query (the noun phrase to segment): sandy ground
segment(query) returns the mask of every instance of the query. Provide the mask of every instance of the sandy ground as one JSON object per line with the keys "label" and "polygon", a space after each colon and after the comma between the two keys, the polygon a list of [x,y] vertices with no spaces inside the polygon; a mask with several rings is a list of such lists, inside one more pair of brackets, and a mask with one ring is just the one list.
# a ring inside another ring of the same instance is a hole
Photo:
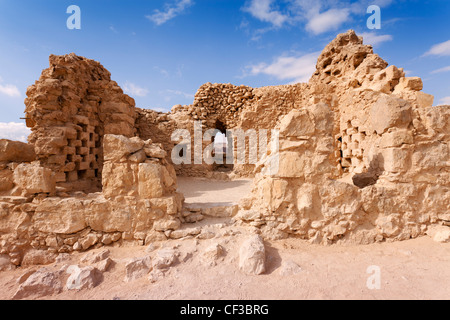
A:
{"label": "sandy ground", "polygon": [[[247,276],[238,269],[238,259],[239,246],[246,235],[233,227],[224,226],[223,221],[217,221],[208,227],[220,233],[222,237],[206,240],[186,239],[152,244],[152,251],[145,247],[123,248],[110,248],[111,256],[116,263],[112,269],[104,273],[104,280],[97,288],[79,291],[64,291],[57,295],[44,297],[43,299],[78,299],[163,300],[207,299],[262,300],[339,299],[450,299],[450,244],[439,244],[426,237],[403,242],[377,244],[365,246],[336,246],[324,247],[293,239],[270,242],[266,242],[266,274],[258,276]],[[164,277],[152,284],[146,277],[128,283],[124,282],[125,264],[128,259],[134,257],[154,256],[160,247],[172,247],[185,254],[186,261],[179,262],[166,271]],[[0,299],[10,299],[18,288],[17,278],[31,269],[36,270],[41,267],[34,266],[0,273]],[[202,259],[202,253],[210,244],[221,244],[226,249],[226,255],[218,260],[215,266],[211,266]],[[379,266],[381,273],[381,286],[379,290],[370,290],[367,286],[367,280],[372,274],[367,273],[368,266]],[[54,270],[59,270],[79,261],[83,254],[73,254],[69,259],[46,267]],[[281,275],[285,261],[295,262],[302,270],[297,274]],[[235,234],[231,236],[223,236],[231,231]]]}
{"label": "sandy ground", "polygon": [[230,181],[220,181],[200,178],[178,177],[178,192],[185,194],[185,202],[187,206],[200,205],[209,207],[218,206],[230,206],[238,204],[239,200],[251,192],[252,184],[252,179],[242,179]]}
{"label": "sandy ground", "polygon": [[[375,244],[366,246],[322,246],[295,239],[266,242],[266,273],[258,276],[249,276],[242,273],[238,267],[240,245],[253,230],[232,224],[229,218],[210,218],[193,225],[183,226],[188,228],[199,227],[214,238],[202,240],[192,238],[155,243],[142,247],[108,247],[115,264],[109,271],[104,273],[102,283],[95,288],[79,291],[64,291],[58,295],[42,297],[38,299],[78,299],[163,300],[202,300],[207,299],[258,300],[343,299],[450,299],[450,244],[437,243],[426,237],[403,242]],[[239,180],[230,182],[210,181],[202,179],[180,178],[179,190],[184,193],[188,204],[200,204],[208,206],[231,205],[250,192],[251,180]],[[129,283],[124,282],[126,262],[131,258],[150,256],[153,260],[160,248],[173,247],[180,255],[179,261],[164,272],[164,276],[153,284],[145,277]],[[19,286],[17,279],[30,270],[37,270],[43,266],[33,266],[0,273],[0,299],[11,299]],[[68,265],[77,264],[86,253],[75,253],[59,262],[45,267],[55,271],[67,269]],[[202,253],[213,244],[220,244],[226,253],[211,265],[211,260],[205,261]],[[374,275],[367,271],[371,265],[380,269],[380,288],[372,290],[367,287],[368,278]],[[285,273],[284,265],[289,262],[297,264],[301,269],[298,273]],[[65,283],[67,275],[60,280]]]}

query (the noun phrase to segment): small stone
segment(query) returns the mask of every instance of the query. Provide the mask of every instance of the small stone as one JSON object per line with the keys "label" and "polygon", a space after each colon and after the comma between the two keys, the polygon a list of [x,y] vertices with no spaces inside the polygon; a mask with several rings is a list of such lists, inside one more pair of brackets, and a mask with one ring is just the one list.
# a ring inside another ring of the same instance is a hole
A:
{"label": "small stone", "polygon": [[221,245],[216,243],[211,245],[205,249],[205,250],[202,254],[202,261],[208,265],[213,266],[217,265],[217,260],[225,254],[225,250]]}
{"label": "small stone", "polygon": [[186,223],[194,223],[198,222],[203,221],[205,217],[201,214],[197,214],[199,213],[195,214],[191,214],[187,216],[184,218]]}
{"label": "small stone", "polygon": [[153,261],[153,268],[156,269],[166,269],[170,267],[175,263],[177,262],[178,255],[175,251],[175,250],[169,248],[165,248],[158,251]]}
{"label": "small stone", "polygon": [[119,241],[122,237],[122,234],[120,232],[116,232],[118,233],[114,233],[111,237],[111,239],[114,243],[115,242]]}
{"label": "small stone", "polygon": [[69,238],[68,238],[64,240],[64,244],[71,246],[72,246],[76,243],[78,239],[75,237],[71,237]]}
{"label": "small stone", "polygon": [[97,263],[104,260],[109,257],[110,253],[111,252],[107,249],[105,249],[98,252],[90,252],[85,255],[81,258],[80,262],[85,263],[92,264]]}
{"label": "small stone", "polygon": [[82,247],[80,243],[80,242],[77,241],[73,246],[73,250],[76,251],[81,251]]}
{"label": "small stone", "polygon": [[98,242],[98,238],[97,235],[93,234],[89,234],[84,238],[80,240],[81,247],[83,250],[87,250]]}
{"label": "small stone", "polygon": [[25,282],[30,276],[36,272],[35,270],[29,270],[27,271],[20,276],[17,280],[17,282],[19,285]]}
{"label": "small stone", "polygon": [[442,243],[446,243],[450,242],[450,227],[445,226],[441,226],[435,225],[437,226],[432,226],[428,227],[426,234],[431,237],[434,241]]}
{"label": "small stone", "polygon": [[203,240],[211,239],[215,237],[217,235],[214,232],[210,231],[202,231],[202,233],[197,236],[198,239]]}
{"label": "small stone", "polygon": [[94,267],[100,271],[101,273],[109,271],[110,268],[115,264],[113,260],[109,257],[99,262],[95,264],[94,263]]}
{"label": "small stone", "polygon": [[67,281],[66,286],[67,290],[74,290],[91,289],[99,285],[102,281],[102,273],[97,269],[91,266],[86,267],[82,268],[76,265],[71,265],[73,266],[69,266],[66,272],[70,275]]}
{"label": "small stone", "polygon": [[151,258],[149,257],[144,257],[142,258],[135,258],[131,260],[127,263],[125,267],[126,271],[126,275],[124,281],[126,282],[130,282],[143,277],[148,274],[151,268]]}
{"label": "small stone", "polygon": [[181,222],[177,219],[173,220],[159,220],[154,223],[154,230],[162,232],[169,231],[177,230],[180,228],[181,224]]}
{"label": "small stone", "polygon": [[302,272],[302,270],[300,266],[298,264],[291,260],[286,260],[288,261],[283,261],[280,269],[279,274],[282,276],[289,276],[296,275]]}
{"label": "small stone", "polygon": [[182,229],[176,230],[170,233],[170,238],[173,239],[179,239],[184,238],[190,236],[195,236],[201,233],[201,228],[185,228],[187,229]]}
{"label": "small stone", "polygon": [[110,234],[106,234],[102,236],[101,242],[105,245],[111,245],[109,244],[113,243],[112,236]]}
{"label": "small stone", "polygon": [[154,283],[164,278],[164,272],[158,269],[155,269],[151,271],[148,276],[148,281],[151,281],[149,282]]}
{"label": "small stone", "polygon": [[14,267],[11,263],[10,258],[9,256],[4,254],[0,254],[0,271],[8,271],[13,269]]}

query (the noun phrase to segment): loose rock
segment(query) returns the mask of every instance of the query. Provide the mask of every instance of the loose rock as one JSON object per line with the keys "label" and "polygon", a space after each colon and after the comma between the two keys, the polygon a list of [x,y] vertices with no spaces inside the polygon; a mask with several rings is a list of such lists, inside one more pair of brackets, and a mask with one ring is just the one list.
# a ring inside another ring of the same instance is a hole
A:
{"label": "loose rock", "polygon": [[249,238],[243,242],[240,248],[239,253],[239,267],[242,272],[249,275],[259,275],[265,273],[265,248],[263,240],[260,235],[254,235]]}

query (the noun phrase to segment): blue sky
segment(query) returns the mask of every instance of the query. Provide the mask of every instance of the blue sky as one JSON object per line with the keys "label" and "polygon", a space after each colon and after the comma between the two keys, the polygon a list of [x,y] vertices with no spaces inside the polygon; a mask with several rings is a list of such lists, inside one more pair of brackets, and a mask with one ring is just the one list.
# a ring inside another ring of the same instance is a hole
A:
{"label": "blue sky", "polygon": [[[99,61],[112,73],[112,77],[136,102],[138,107],[169,111],[174,104],[190,104],[198,87],[206,82],[245,84],[253,87],[284,84],[308,80],[313,71],[317,56],[327,43],[339,33],[352,29],[365,36],[366,42],[374,45],[375,52],[391,64],[404,68],[410,76],[420,76],[424,81],[424,91],[435,96],[435,104],[450,103],[450,0],[421,1],[381,0],[348,0],[344,1],[326,0],[142,0],[127,1],[106,0],[0,0],[0,138],[25,139],[27,132],[22,121],[26,88],[33,83],[48,66],[48,55],[74,53]],[[368,30],[366,22],[370,15],[366,11],[371,3],[381,6],[382,22],[380,30]],[[65,24],[70,15],[65,12],[71,4],[81,8],[81,30],[69,30]]]}

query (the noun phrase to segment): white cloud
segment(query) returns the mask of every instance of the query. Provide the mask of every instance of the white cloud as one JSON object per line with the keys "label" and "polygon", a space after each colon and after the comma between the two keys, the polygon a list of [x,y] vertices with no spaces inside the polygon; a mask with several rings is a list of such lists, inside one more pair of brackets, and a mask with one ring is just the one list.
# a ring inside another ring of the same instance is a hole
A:
{"label": "white cloud", "polygon": [[450,40],[447,41],[439,44],[434,45],[429,51],[425,53],[425,56],[431,55],[446,56],[450,56]]}
{"label": "white cloud", "polygon": [[165,5],[165,11],[155,10],[153,14],[145,17],[154,22],[158,26],[159,26],[174,18],[180,14],[186,9],[194,4],[192,0],[178,0],[174,3]]}
{"label": "white cloud", "polygon": [[450,105],[450,96],[446,97],[445,97],[440,100],[440,104],[443,105]]}
{"label": "white cloud", "polygon": [[21,95],[19,90],[16,86],[8,84],[2,84],[3,80],[4,79],[0,77],[0,93],[6,95],[10,97],[20,97]]}
{"label": "white cloud", "polygon": [[0,83],[0,93],[12,97],[20,97],[21,95],[19,90],[16,86],[12,85],[1,85]]}
{"label": "white cloud", "polygon": [[132,83],[127,81],[123,87],[125,93],[129,94],[133,96],[144,97],[148,94],[148,90],[144,88],[142,88]]}
{"label": "white cloud", "polygon": [[374,33],[362,33],[361,36],[363,36],[364,42],[364,43],[369,45],[376,46],[384,42],[393,40],[393,36],[391,35],[377,35]]}
{"label": "white cloud", "polygon": [[172,90],[168,89],[170,90],[165,90],[170,94],[181,96],[183,96],[185,98],[190,99],[194,99],[194,94],[191,94],[187,93],[177,90]]}
{"label": "white cloud", "polygon": [[279,11],[275,10],[273,7],[274,0],[251,0],[249,5],[243,9],[245,11],[249,13],[254,17],[262,21],[271,23],[274,27],[281,27],[289,18],[289,16],[283,14]]}
{"label": "white cloud", "polygon": [[434,74],[446,72],[450,72],[450,66],[449,66],[442,68],[432,71],[431,74]]}
{"label": "white cloud", "polygon": [[167,78],[169,78],[169,72],[166,70],[158,67],[154,67],[154,70],[158,71],[160,74]]}
{"label": "white cloud", "polygon": [[24,123],[16,123],[12,122],[8,123],[4,123],[0,122],[0,139],[16,140],[18,141],[27,142],[27,138],[31,131]]}
{"label": "white cloud", "polygon": [[312,32],[317,35],[328,31],[332,31],[337,29],[344,23],[349,20],[350,16],[350,9],[331,9],[327,11],[313,16],[312,16],[306,25],[306,29]]}
{"label": "white cloud", "polygon": [[367,15],[367,7],[374,4],[383,7],[388,7],[394,0],[345,0],[341,1],[333,0],[288,0],[282,1],[287,4],[282,10],[275,7],[276,0],[249,0],[248,4],[242,10],[248,12],[254,17],[262,21],[270,23],[274,27],[278,28],[288,24],[293,25],[303,24],[306,30],[316,35],[335,30],[343,26],[343,24],[352,20],[354,16],[363,16]]}
{"label": "white cloud", "polygon": [[264,74],[272,76],[280,80],[288,80],[292,83],[303,82],[307,82],[315,71],[318,55],[319,57],[320,51],[300,56],[283,56],[276,58],[272,64],[260,63],[260,64],[248,67],[251,75],[255,75]]}

